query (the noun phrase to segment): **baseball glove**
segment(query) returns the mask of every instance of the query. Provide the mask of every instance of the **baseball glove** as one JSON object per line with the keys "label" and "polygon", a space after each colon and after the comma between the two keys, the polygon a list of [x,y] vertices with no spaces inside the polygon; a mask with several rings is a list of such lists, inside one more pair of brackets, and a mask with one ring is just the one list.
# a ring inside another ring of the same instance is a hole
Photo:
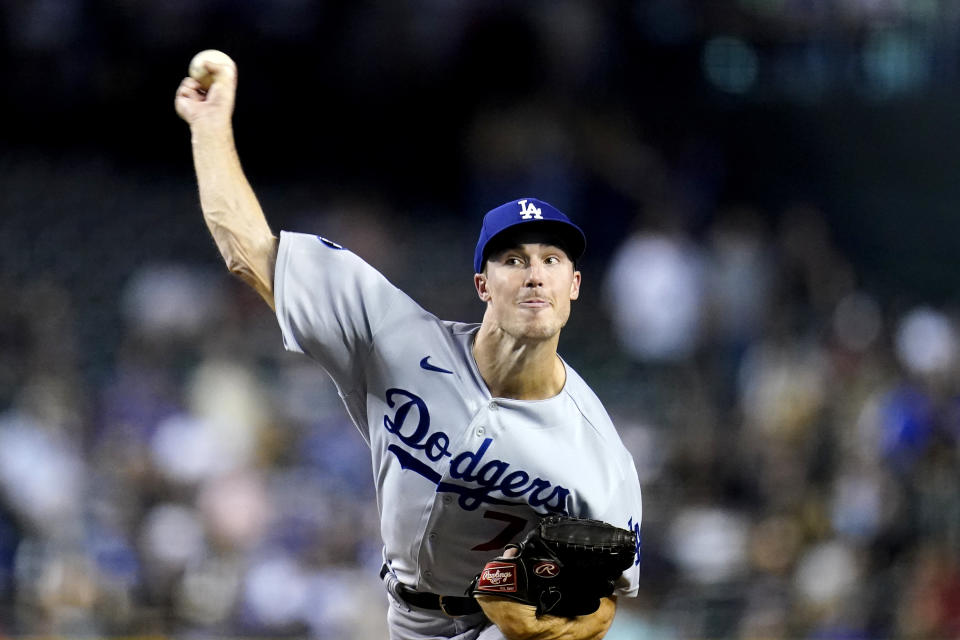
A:
{"label": "baseball glove", "polygon": [[600,598],[612,595],[617,578],[634,562],[636,549],[635,532],[618,528],[601,521],[563,516],[547,516],[517,545],[508,545],[519,550],[514,557],[500,556],[486,564],[467,589],[469,596],[490,595],[510,599],[536,607],[536,616],[548,615],[571,617],[593,613],[600,607]]}

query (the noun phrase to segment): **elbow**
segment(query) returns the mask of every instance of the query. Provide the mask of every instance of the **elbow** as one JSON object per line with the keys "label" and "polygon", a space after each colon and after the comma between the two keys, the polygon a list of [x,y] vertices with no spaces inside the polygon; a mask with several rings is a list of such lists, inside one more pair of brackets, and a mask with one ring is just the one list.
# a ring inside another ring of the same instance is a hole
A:
{"label": "elbow", "polygon": [[227,270],[234,276],[238,277],[245,282],[249,281],[253,273],[253,272],[247,263],[235,256],[225,254],[224,259]]}
{"label": "elbow", "polygon": [[272,305],[273,291],[273,280],[277,256],[278,242],[275,237],[270,236],[262,243],[241,243],[232,237],[229,242],[217,242],[228,271],[254,289]]}
{"label": "elbow", "polygon": [[228,272],[245,283],[256,288],[258,280],[254,271],[248,264],[240,260],[227,258],[225,261]]}
{"label": "elbow", "polygon": [[271,309],[275,309],[275,301],[273,292],[272,277],[272,273],[268,274],[263,274],[259,273],[253,269],[245,262],[227,260],[227,268],[230,273],[238,278],[257,292],[268,305]]}
{"label": "elbow", "polygon": [[251,285],[255,280],[272,286],[272,279],[278,252],[278,239],[268,232],[264,234],[242,234],[223,227],[211,224],[210,228],[217,247],[229,272]]}

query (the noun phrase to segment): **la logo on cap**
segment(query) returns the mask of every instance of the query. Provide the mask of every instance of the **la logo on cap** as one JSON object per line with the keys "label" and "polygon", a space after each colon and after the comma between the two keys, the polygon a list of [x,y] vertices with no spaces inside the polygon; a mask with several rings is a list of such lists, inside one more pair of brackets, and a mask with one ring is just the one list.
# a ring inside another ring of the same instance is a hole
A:
{"label": "la logo on cap", "polygon": [[532,202],[528,203],[526,199],[517,201],[521,208],[521,218],[525,220],[536,219],[543,219],[541,209],[535,206]]}

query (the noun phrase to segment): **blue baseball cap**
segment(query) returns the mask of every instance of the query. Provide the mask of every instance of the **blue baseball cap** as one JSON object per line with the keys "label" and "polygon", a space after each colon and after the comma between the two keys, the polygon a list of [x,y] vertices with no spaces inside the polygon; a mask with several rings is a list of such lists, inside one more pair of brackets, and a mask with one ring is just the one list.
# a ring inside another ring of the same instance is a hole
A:
{"label": "blue baseball cap", "polygon": [[474,263],[475,273],[481,273],[487,256],[487,249],[491,242],[510,231],[516,231],[521,225],[523,229],[542,229],[547,233],[557,236],[572,261],[578,261],[585,250],[586,240],[583,231],[563,213],[548,203],[534,197],[510,201],[489,211],[484,217],[477,245],[475,250]]}

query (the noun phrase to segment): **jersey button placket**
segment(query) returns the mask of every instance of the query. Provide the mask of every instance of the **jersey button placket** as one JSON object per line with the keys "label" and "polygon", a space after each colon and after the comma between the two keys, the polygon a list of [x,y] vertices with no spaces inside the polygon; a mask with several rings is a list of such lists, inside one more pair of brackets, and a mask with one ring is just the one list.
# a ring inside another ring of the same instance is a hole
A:
{"label": "jersey button placket", "polygon": [[475,435],[478,437],[484,437],[488,431],[488,427],[494,422],[494,415],[489,415],[498,412],[499,406],[495,400],[491,400],[487,405],[488,415],[487,424],[486,426],[482,425],[478,426],[475,430]]}

